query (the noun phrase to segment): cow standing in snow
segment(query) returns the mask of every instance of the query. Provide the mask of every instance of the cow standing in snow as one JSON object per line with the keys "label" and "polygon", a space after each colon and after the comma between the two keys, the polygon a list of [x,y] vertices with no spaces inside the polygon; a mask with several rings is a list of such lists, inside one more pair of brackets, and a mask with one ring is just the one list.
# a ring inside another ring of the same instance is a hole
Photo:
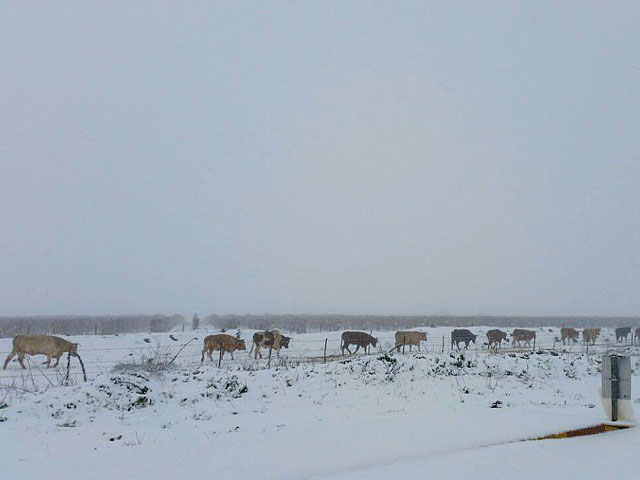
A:
{"label": "cow standing in snow", "polygon": [[11,351],[4,362],[3,369],[6,369],[8,364],[14,356],[18,355],[18,361],[23,369],[26,368],[23,361],[25,355],[46,355],[47,359],[45,363],[48,369],[51,365],[51,361],[53,357],[57,360],[53,367],[58,367],[60,356],[66,352],[73,356],[78,357],[77,351],[78,343],[73,343],[56,336],[46,335],[16,335],[13,339]]}
{"label": "cow standing in snow", "polygon": [[577,343],[579,336],[579,332],[573,328],[568,328],[564,327],[566,328],[561,328],[561,339],[564,346],[565,342],[570,340],[574,342],[572,343]]}
{"label": "cow standing in snow", "polygon": [[427,340],[427,333],[423,332],[415,331],[398,331],[395,335],[395,341],[396,349],[398,352],[403,345],[410,345],[410,351],[412,350],[412,346],[415,345],[418,347],[418,351],[420,351],[420,343]]}
{"label": "cow standing in snow", "polygon": [[357,347],[353,354],[357,353],[358,350],[362,347],[366,354],[367,347],[371,345],[376,348],[377,342],[377,338],[374,337],[364,332],[354,331],[347,331],[342,333],[341,340],[341,351],[343,356],[345,348],[351,355],[352,353],[349,348],[350,345],[356,345]]}
{"label": "cow standing in snow", "polygon": [[585,328],[582,333],[583,335],[583,339],[584,343],[588,345],[588,344],[595,345],[596,340],[599,335],[601,329],[599,328]]}
{"label": "cow standing in snow", "polygon": [[465,349],[468,348],[471,342],[476,343],[477,335],[473,333],[467,329],[454,329],[451,333],[451,349],[455,345],[459,349],[460,343],[465,343]]}
{"label": "cow standing in snow", "polygon": [[615,329],[615,334],[617,343],[618,342],[626,342],[628,337],[631,333],[631,327],[620,327]]}
{"label": "cow standing in snow", "polygon": [[229,352],[233,360],[233,352],[236,350],[246,350],[245,341],[230,335],[224,334],[216,334],[205,337],[202,353],[201,362],[204,362],[205,352],[210,360],[213,361],[212,354],[213,351],[221,351],[221,358],[223,358],[225,352]]}
{"label": "cow standing in snow", "polygon": [[255,351],[254,358],[262,358],[262,354],[260,352],[260,348],[268,348],[276,350],[278,358],[279,356],[279,352],[282,347],[289,348],[289,343],[292,338],[283,335],[277,331],[263,331],[254,333],[253,338],[253,343],[249,353],[251,353],[255,347]]}
{"label": "cow standing in snow", "polygon": [[531,346],[531,342],[535,340],[536,336],[536,332],[534,331],[522,329],[514,329],[512,336],[512,345],[516,345],[520,347],[522,342],[524,342],[526,346]]}
{"label": "cow standing in snow", "polygon": [[507,340],[507,333],[497,329],[492,329],[487,332],[488,344],[488,349],[498,350],[501,346],[501,342]]}

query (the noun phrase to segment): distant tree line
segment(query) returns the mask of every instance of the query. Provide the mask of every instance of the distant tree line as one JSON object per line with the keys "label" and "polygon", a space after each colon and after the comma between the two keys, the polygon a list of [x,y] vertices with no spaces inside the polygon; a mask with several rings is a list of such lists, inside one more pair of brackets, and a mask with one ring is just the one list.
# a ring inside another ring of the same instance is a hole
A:
{"label": "distant tree line", "polygon": [[[534,317],[518,316],[397,316],[359,315],[310,315],[276,314],[254,315],[212,314],[201,319],[195,314],[191,321],[191,329],[197,329],[201,326],[211,326],[219,330],[233,331],[239,328],[265,330],[274,328],[295,333],[305,333],[329,331],[356,330],[392,331],[404,329],[443,326],[459,327],[492,326],[507,328],[512,327],[527,327],[531,328],[552,326],[559,327],[567,326],[576,328],[597,327],[639,326],[640,321],[639,317],[543,316]],[[104,335],[120,333],[145,332],[163,332],[168,331],[179,325],[185,325],[186,319],[180,315],[122,315],[120,316],[30,316],[0,317],[0,337],[12,337],[18,334],[82,335],[93,334]]]}
{"label": "distant tree line", "polygon": [[506,327],[527,327],[532,328],[552,326],[559,327],[567,326],[576,328],[599,327],[639,326],[640,321],[638,317],[557,316],[394,316],[358,315],[295,315],[291,314],[239,315],[228,314],[224,315],[211,314],[204,318],[202,322],[221,330],[229,330],[238,327],[250,329],[264,330],[272,328],[298,333],[349,330],[393,331],[403,329],[441,326],[462,327],[487,326]]}
{"label": "distant tree line", "polygon": [[105,335],[119,333],[142,332],[167,332],[176,326],[184,323],[185,319],[180,315],[124,315],[122,316],[44,316],[0,317],[0,337],[12,337],[19,334],[85,335],[92,334]]}

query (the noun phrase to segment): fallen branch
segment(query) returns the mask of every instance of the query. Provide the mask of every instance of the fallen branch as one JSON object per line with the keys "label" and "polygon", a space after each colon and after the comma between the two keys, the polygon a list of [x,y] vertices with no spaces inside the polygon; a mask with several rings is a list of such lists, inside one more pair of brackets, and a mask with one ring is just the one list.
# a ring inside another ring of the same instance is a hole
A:
{"label": "fallen branch", "polygon": [[176,354],[168,364],[170,366],[175,361],[178,356],[186,346],[190,343],[195,340],[197,340],[197,337],[195,337],[193,338],[184,344],[182,346],[178,351]]}

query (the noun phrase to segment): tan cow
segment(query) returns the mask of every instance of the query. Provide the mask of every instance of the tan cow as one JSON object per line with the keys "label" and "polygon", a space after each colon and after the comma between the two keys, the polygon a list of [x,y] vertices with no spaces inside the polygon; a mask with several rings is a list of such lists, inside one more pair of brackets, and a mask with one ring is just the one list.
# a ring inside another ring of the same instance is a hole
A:
{"label": "tan cow", "polygon": [[578,341],[579,336],[579,332],[573,328],[561,328],[561,339],[564,346],[565,342],[571,340],[574,344]]}
{"label": "tan cow", "polygon": [[427,333],[423,332],[415,331],[397,331],[395,334],[395,347],[397,351],[400,351],[400,347],[404,345],[410,345],[410,351],[412,350],[412,346],[416,345],[418,347],[418,351],[420,351],[420,343],[427,340]]}
{"label": "tan cow", "polygon": [[229,352],[233,360],[233,352],[236,350],[246,350],[245,340],[239,339],[233,336],[225,334],[215,334],[205,337],[202,353],[201,361],[202,363],[206,352],[210,361],[213,361],[212,354],[213,351],[221,351],[221,358],[223,357],[225,352]]}
{"label": "tan cow", "polygon": [[23,369],[26,368],[23,361],[25,355],[46,355],[47,359],[45,363],[48,369],[51,365],[51,359],[55,358],[56,362],[52,367],[57,367],[61,356],[68,351],[73,356],[78,357],[77,352],[78,343],[73,343],[56,336],[44,335],[16,335],[13,339],[11,351],[4,362],[3,369],[6,369],[8,364],[14,356],[18,355],[18,360]]}
{"label": "tan cow", "polygon": [[601,330],[600,328],[585,328],[582,333],[583,335],[583,340],[585,344],[588,344],[595,345],[596,340]]}

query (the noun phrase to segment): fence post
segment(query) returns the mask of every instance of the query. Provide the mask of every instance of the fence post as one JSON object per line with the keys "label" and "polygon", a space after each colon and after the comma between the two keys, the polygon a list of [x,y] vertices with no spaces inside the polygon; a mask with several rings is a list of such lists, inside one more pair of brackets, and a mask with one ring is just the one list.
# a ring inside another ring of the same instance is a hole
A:
{"label": "fence post", "polygon": [[444,353],[445,349],[445,338],[443,335],[442,340],[442,353]]}
{"label": "fence post", "polygon": [[323,363],[326,363],[326,358],[327,344],[328,338],[325,338],[324,346]]}
{"label": "fence post", "polygon": [[71,351],[68,352],[67,361],[67,368],[65,380],[65,385],[68,385],[70,372],[70,365]]}
{"label": "fence post", "polygon": [[611,366],[611,399],[612,403],[611,408],[611,418],[614,422],[618,420],[618,409],[619,387],[619,381],[618,358],[616,355],[610,356]]}
{"label": "fence post", "polygon": [[533,350],[531,351],[535,351],[536,347],[536,341],[537,335],[534,335],[533,344]]}
{"label": "fence post", "polygon": [[268,363],[267,368],[271,368],[270,367],[272,352],[272,346],[270,346],[269,351],[268,359]]}
{"label": "fence post", "polygon": [[403,336],[403,341],[402,352],[403,356],[405,353],[406,337],[407,336]]}
{"label": "fence post", "polygon": [[219,357],[218,368],[222,367],[221,366],[221,363],[223,355],[223,353],[222,346],[219,351]]}

